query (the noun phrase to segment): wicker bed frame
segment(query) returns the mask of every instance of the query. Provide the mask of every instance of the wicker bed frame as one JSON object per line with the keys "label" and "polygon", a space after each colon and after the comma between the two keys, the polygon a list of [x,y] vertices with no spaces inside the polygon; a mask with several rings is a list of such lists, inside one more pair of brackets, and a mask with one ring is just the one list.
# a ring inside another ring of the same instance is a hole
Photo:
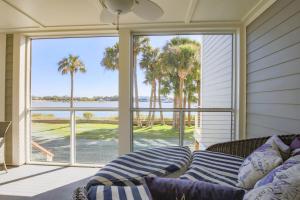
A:
{"label": "wicker bed frame", "polygon": [[[256,138],[241,140],[234,141],[230,142],[220,143],[213,145],[207,148],[208,151],[211,151],[223,153],[234,155],[242,157],[246,157],[249,155],[256,149],[267,141],[269,137],[263,137],[259,138]],[[73,199],[76,200],[88,200],[87,196],[87,192],[84,187],[80,187],[75,190],[73,194]],[[280,135],[279,137],[285,144],[290,145],[293,139],[300,136],[299,134],[295,135]]]}
{"label": "wicker bed frame", "polygon": [[[206,149],[209,151],[211,151],[224,153],[238,156],[242,157],[246,157],[249,155],[256,149],[267,141],[270,137],[263,137],[259,138],[254,138],[242,140],[233,141],[231,142],[219,143],[211,146]],[[282,135],[278,136],[285,144],[290,145],[292,141],[296,137],[300,136],[299,134],[295,135]]]}

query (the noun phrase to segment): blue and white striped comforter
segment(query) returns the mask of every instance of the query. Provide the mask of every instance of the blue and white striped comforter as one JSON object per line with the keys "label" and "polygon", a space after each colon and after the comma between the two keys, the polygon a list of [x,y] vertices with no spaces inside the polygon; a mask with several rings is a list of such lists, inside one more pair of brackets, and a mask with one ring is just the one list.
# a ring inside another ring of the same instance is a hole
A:
{"label": "blue and white striped comforter", "polygon": [[184,175],[180,176],[181,179],[185,179],[194,180],[204,181],[228,186],[235,186],[237,182],[237,178],[239,170],[239,168],[243,162],[244,158],[230,155],[217,152],[205,151],[195,151],[193,154],[192,162],[188,170]]}
{"label": "blue and white striped comforter", "polygon": [[182,169],[183,168],[187,168],[190,163],[191,159],[191,153],[188,147],[166,147],[164,148],[155,148],[137,151],[124,155],[113,161],[108,164],[98,172],[95,176],[91,178],[86,187],[88,192],[95,191],[95,189],[91,189],[92,187],[96,187],[100,185],[104,185],[109,186],[109,185],[122,186],[130,186],[142,184],[143,177],[148,176],[157,176],[164,177],[169,175]]}

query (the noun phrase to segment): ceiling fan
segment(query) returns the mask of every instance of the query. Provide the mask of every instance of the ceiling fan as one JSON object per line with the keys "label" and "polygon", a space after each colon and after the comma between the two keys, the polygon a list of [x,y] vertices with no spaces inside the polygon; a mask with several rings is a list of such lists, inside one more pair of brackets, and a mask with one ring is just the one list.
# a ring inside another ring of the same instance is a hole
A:
{"label": "ceiling fan", "polygon": [[105,23],[116,23],[117,25],[117,30],[119,27],[119,19],[120,15],[125,14],[131,12],[135,13],[138,16],[144,19],[149,20],[155,20],[161,17],[164,13],[161,7],[157,5],[157,4],[150,0],[99,0],[99,1],[103,8],[101,13],[100,16],[101,21]]}

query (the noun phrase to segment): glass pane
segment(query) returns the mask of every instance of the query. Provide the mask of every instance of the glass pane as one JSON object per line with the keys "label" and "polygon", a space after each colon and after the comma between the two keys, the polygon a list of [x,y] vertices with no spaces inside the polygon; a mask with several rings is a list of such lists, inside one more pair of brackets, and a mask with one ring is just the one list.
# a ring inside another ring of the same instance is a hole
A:
{"label": "glass pane", "polygon": [[231,130],[233,120],[230,112],[196,112],[198,113],[192,112],[191,115],[191,123],[189,124],[188,116],[186,115],[185,132],[187,133],[193,126],[194,130],[193,133],[194,141],[187,139],[187,141],[184,141],[184,144],[190,146],[191,150],[203,150],[212,145],[218,143],[232,141],[232,128]]}
{"label": "glass pane", "polygon": [[[155,114],[153,117],[153,112],[134,112],[133,129],[133,140],[134,150],[138,150],[143,149],[156,147],[175,146],[179,146],[179,117],[178,113],[168,112],[155,112]],[[141,120],[141,124],[138,124],[137,117],[138,114]],[[176,113],[177,115],[177,120],[174,121],[173,118]],[[174,122],[177,121],[177,123]]]}
{"label": "glass pane", "polygon": [[70,161],[70,112],[56,111],[32,111],[31,116],[31,160],[34,161],[57,162],[64,162],[66,163]]}
{"label": "glass pane", "polygon": [[135,36],[133,41],[134,45],[133,52],[135,63],[132,71],[133,91],[133,108],[196,108],[200,107],[205,108],[231,108],[232,106],[233,42],[233,37],[230,33],[225,35],[175,35]]}
{"label": "glass pane", "polygon": [[101,164],[105,164],[114,159],[118,156],[118,112],[99,112],[84,111],[82,112],[76,112],[76,162],[79,163]]}
{"label": "glass pane", "polygon": [[79,107],[118,107],[118,61],[118,54],[110,54],[110,50],[115,48],[118,53],[117,45],[118,37],[81,37],[79,38],[68,38],[36,39],[32,40],[31,92],[32,100],[32,107],[68,107],[72,104]]}
{"label": "glass pane", "polygon": [[[200,106],[200,68],[202,35],[160,35],[158,36],[135,36],[133,52],[135,63],[132,71],[133,91],[133,108],[181,108],[196,107]],[[187,51],[188,55],[183,54]]]}

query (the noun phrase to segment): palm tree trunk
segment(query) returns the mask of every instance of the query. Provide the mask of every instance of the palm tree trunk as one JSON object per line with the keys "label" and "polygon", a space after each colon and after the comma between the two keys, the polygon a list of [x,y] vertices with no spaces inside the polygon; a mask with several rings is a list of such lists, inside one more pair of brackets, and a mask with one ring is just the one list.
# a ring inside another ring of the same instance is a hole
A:
{"label": "palm tree trunk", "polygon": [[[158,96],[159,108],[162,109],[161,93],[161,82],[162,81],[158,80]],[[162,125],[164,125],[165,124],[162,110],[160,112],[160,120]]]}
{"label": "palm tree trunk", "polygon": [[[153,93],[154,87],[152,83],[151,85],[151,90],[150,99],[150,103],[149,108],[151,109],[153,106]],[[147,124],[148,122],[148,126],[151,126],[151,111],[149,111],[147,119],[148,120]]]}
{"label": "palm tree trunk", "polygon": [[72,109],[73,105],[73,97],[74,99],[73,94],[74,87],[73,89],[74,85],[74,76],[73,72],[70,73],[71,77],[71,90],[70,105]]}
{"label": "palm tree trunk", "polygon": [[200,107],[201,103],[200,105],[201,101],[200,102],[201,95],[200,86],[201,88],[200,83],[200,81],[197,81],[197,85],[198,91],[197,90],[198,96],[198,107]]}
{"label": "palm tree trunk", "polygon": [[[185,92],[182,94],[184,95],[183,102],[184,105],[183,106],[185,109],[187,106],[187,93]],[[185,114],[184,112],[183,119],[184,117],[183,121],[184,125],[183,123],[183,127],[185,127],[185,123],[186,125],[185,120]]]}
{"label": "palm tree trunk", "polygon": [[[184,78],[179,76],[179,80],[180,78],[179,83],[179,106],[177,107],[182,108],[183,108],[183,96],[184,82]],[[180,125],[180,118],[178,118],[178,129]]]}
{"label": "palm tree trunk", "polygon": [[[176,127],[175,127],[178,131],[180,127],[180,114],[178,111],[176,114]],[[179,104],[180,100],[179,95],[178,93],[176,97],[177,99],[177,103],[176,107],[179,108],[180,108]]]}
{"label": "palm tree trunk", "polygon": [[[139,106],[139,102],[138,89],[137,74],[136,58],[136,54],[134,57],[134,64],[133,71],[134,69],[133,76],[134,83],[135,99],[134,97],[136,107],[138,110]],[[136,111],[137,121],[137,123],[138,127],[142,127],[141,121],[140,119],[140,115],[139,111]]]}
{"label": "palm tree trunk", "polygon": [[179,86],[179,108],[183,108],[183,95],[184,83],[184,79],[181,77],[178,78],[180,79]]}
{"label": "palm tree trunk", "polygon": [[[176,112],[173,112],[173,129],[177,129],[176,128],[177,117]],[[173,108],[177,108],[177,99],[176,92],[174,92]]]}
{"label": "palm tree trunk", "polygon": [[[153,89],[154,87],[153,92],[153,107],[155,110],[156,106],[156,82],[154,79],[153,84]],[[151,126],[155,125],[154,124],[155,116],[155,111],[153,111],[152,114]]]}
{"label": "palm tree trunk", "polygon": [[[198,96],[198,108],[200,108],[201,104],[201,90],[200,92],[201,88],[201,80],[198,80],[197,83],[198,92],[197,90]],[[198,113],[197,112],[198,117],[197,120],[198,118],[197,123],[195,120],[195,124],[196,122],[199,126],[200,122],[200,116],[202,116]]]}
{"label": "palm tree trunk", "polygon": [[[189,110],[188,115],[188,125],[190,128],[191,124],[191,113]],[[191,107],[191,100],[192,99],[188,98],[188,109],[192,108]],[[189,96],[190,96],[190,95],[189,94]]]}

